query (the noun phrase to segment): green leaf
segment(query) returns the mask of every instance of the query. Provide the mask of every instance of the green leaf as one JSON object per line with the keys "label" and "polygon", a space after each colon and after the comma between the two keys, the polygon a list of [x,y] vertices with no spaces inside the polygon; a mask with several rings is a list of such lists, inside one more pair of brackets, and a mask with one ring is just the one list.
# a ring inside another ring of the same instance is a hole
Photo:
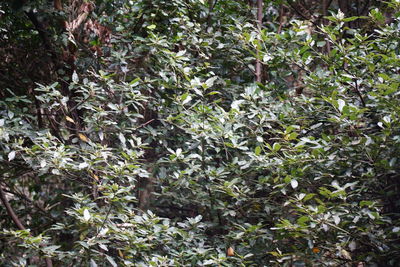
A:
{"label": "green leaf", "polygon": [[89,221],[91,217],[90,213],[88,209],[84,209],[83,214],[84,221]]}
{"label": "green leaf", "polygon": [[303,199],[303,201],[306,201],[311,199],[317,194],[311,193],[307,194]]}
{"label": "green leaf", "polygon": [[307,216],[301,216],[301,217],[297,219],[297,223],[300,225],[304,226],[306,223],[306,222],[310,221],[310,218]]}
{"label": "green leaf", "polygon": [[105,254],[106,258],[111,265],[111,266],[115,267],[119,266],[117,264],[112,257],[106,254],[106,256]]}
{"label": "green leaf", "polygon": [[340,99],[337,100],[338,105],[338,109],[341,113],[343,110],[343,108],[346,104],[344,100]]}
{"label": "green leaf", "polygon": [[98,266],[96,262],[92,259],[90,259],[90,267],[97,267]]}
{"label": "green leaf", "polygon": [[275,152],[279,151],[281,147],[282,146],[278,143],[274,143],[272,147],[272,150]]}

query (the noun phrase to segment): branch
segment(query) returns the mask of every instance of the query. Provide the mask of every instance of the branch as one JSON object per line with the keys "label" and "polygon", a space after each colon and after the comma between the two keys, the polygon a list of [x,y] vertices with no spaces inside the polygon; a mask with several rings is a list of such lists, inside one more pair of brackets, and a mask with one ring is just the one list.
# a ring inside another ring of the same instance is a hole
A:
{"label": "branch", "polygon": [[356,93],[359,97],[361,101],[363,107],[366,107],[366,104],[362,95],[359,89],[359,87],[356,79],[354,79],[354,84],[356,84],[352,87],[354,88]]}
{"label": "branch", "polygon": [[296,13],[302,18],[309,21],[316,27],[318,27],[318,25],[309,17],[305,15],[301,12],[300,11],[296,6],[292,5],[294,4],[290,2],[290,0],[286,1],[292,10]]}
{"label": "branch", "polygon": [[9,216],[13,221],[16,225],[19,230],[24,230],[26,229],[23,225],[18,217],[15,213],[8,201],[2,187],[0,185],[0,197],[1,201],[5,207]]}
{"label": "branch", "polygon": [[[324,18],[328,15],[327,14],[328,9],[332,2],[332,0],[323,0],[322,7],[322,13],[323,17],[322,20],[322,24],[325,25],[327,24],[327,20]],[[330,44],[328,39],[326,42],[326,50],[327,54],[330,54],[331,50]]]}
{"label": "branch", "polygon": [[[363,107],[366,107],[366,104],[364,99],[359,89],[359,84],[358,86],[357,79],[355,78],[352,80],[354,81],[354,85],[350,83],[348,84],[353,87],[355,92],[358,96],[360,99],[361,103]],[[344,67],[343,70],[348,74],[354,77],[356,76],[354,75]]]}
{"label": "branch", "polygon": [[[257,23],[259,34],[261,34],[262,23],[263,15],[263,0],[257,0]],[[256,81],[260,83],[262,82],[262,66],[261,62],[259,58],[259,49],[257,46],[257,53],[256,64],[255,69]]]}
{"label": "branch", "polygon": [[46,49],[47,50],[50,52],[51,56],[54,61],[53,63],[56,63],[57,61],[57,55],[54,50],[52,44],[45,27],[37,18],[36,14],[32,11],[28,11],[30,12],[25,12],[25,13],[32,23],[37,31],[38,31],[39,35],[43,42]]}
{"label": "branch", "polygon": [[279,27],[277,33],[280,34],[283,26],[283,21],[284,9],[284,5],[282,4],[280,5],[279,14]]}
{"label": "branch", "polygon": [[[3,204],[6,208],[8,214],[14,222],[18,228],[18,229],[23,230],[27,229],[23,226],[23,225],[18,217],[15,213],[8,201],[4,192],[1,186],[0,187],[0,199]],[[46,265],[47,267],[51,267],[53,266],[52,261],[51,259],[46,257],[45,259]]]}
{"label": "branch", "polygon": [[[54,222],[56,222],[55,218],[50,215],[52,214],[48,214],[46,210],[37,203],[24,194],[20,192],[15,192],[10,190],[12,189],[6,190],[8,189],[3,189],[4,192],[12,194],[24,200],[29,202],[31,204],[40,212],[45,216],[50,219]],[[5,183],[4,184],[9,187],[11,187]]]}
{"label": "branch", "polygon": [[212,12],[218,1],[219,0],[214,0],[214,2],[212,2],[212,0],[209,1],[210,5],[210,6],[207,18],[207,28],[210,27],[211,23],[211,18],[212,18],[211,16]]}

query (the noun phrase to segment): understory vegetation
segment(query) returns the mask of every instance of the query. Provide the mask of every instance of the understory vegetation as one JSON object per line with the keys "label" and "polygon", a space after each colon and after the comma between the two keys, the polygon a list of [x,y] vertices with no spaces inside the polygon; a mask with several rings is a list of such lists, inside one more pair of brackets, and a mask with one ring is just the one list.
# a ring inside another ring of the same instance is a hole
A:
{"label": "understory vegetation", "polygon": [[400,266],[400,2],[396,0],[382,1],[336,1],[138,0],[134,1],[88,0],[16,0],[0,2],[0,266],[360,266]]}

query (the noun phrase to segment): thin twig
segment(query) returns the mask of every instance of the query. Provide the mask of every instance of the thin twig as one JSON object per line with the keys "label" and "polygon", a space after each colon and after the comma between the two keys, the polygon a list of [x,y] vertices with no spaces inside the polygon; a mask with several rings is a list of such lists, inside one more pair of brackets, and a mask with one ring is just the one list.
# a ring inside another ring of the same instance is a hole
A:
{"label": "thin twig", "polygon": [[112,208],[112,203],[110,203],[110,205],[105,217],[101,225],[101,226],[98,231],[95,237],[96,239],[103,228],[105,224],[105,223],[108,219]]}
{"label": "thin twig", "polygon": [[154,119],[152,119],[142,124],[135,128],[135,130],[139,129],[146,126],[147,125],[156,120]]}
{"label": "thin twig", "polygon": [[294,6],[290,1],[291,0],[287,0],[289,1],[286,1],[292,10],[296,13],[302,18],[309,21],[316,27],[318,27],[318,25],[309,17],[305,15],[301,12],[300,13],[299,9]]}

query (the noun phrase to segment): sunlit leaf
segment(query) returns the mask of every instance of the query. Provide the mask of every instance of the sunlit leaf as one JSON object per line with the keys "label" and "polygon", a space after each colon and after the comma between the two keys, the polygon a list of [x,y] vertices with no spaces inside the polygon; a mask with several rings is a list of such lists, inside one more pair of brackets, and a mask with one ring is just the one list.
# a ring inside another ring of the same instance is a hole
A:
{"label": "sunlit leaf", "polygon": [[8,153],[8,161],[12,161],[15,157],[16,153],[15,151],[12,151]]}
{"label": "sunlit leaf", "polygon": [[80,133],[78,133],[78,136],[81,141],[85,142],[89,142],[90,141],[89,138],[87,138],[84,134]]}
{"label": "sunlit leaf", "polygon": [[90,213],[88,209],[84,209],[83,213],[83,217],[85,221],[89,221],[91,217]]}

